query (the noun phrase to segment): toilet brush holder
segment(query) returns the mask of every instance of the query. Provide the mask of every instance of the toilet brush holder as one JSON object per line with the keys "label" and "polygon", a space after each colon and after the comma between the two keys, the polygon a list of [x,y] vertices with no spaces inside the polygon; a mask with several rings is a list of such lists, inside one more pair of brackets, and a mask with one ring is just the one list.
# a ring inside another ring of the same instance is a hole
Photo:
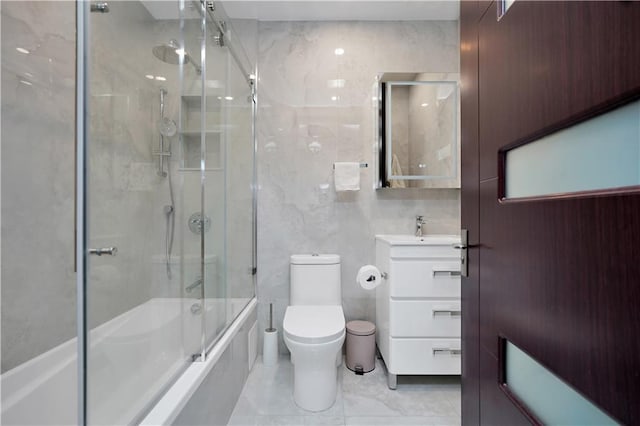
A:
{"label": "toilet brush holder", "polygon": [[272,366],[277,364],[278,360],[278,331],[273,326],[273,306],[274,305],[270,304],[269,321],[269,328],[265,329],[263,339],[263,364],[266,366]]}
{"label": "toilet brush holder", "polygon": [[269,366],[276,365],[278,361],[278,331],[275,329],[265,329],[263,343],[263,362],[265,366]]}

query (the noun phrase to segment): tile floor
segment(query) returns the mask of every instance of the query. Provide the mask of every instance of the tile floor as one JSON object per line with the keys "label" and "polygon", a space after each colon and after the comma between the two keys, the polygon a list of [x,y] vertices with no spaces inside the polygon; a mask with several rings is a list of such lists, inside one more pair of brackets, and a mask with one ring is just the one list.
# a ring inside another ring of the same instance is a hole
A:
{"label": "tile floor", "polygon": [[259,358],[255,363],[233,412],[228,424],[236,426],[261,425],[342,425],[346,426],[357,425],[460,425],[460,378],[455,376],[399,376],[397,390],[393,391],[387,388],[384,366],[381,361],[377,359],[375,370],[362,376],[357,376],[343,365],[339,369],[339,386],[336,403],[328,410],[318,413],[310,413],[296,406],[292,396],[293,369],[288,357],[281,357],[277,366],[265,367]]}

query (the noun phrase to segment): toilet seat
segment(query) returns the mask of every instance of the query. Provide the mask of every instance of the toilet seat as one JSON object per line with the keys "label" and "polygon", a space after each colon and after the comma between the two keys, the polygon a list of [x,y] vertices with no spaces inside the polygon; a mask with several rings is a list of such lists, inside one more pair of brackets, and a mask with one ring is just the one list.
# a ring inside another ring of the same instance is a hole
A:
{"label": "toilet seat", "polygon": [[344,335],[345,331],[345,321],[342,306],[336,305],[296,305],[287,307],[283,323],[283,327],[285,336],[293,341],[300,343],[315,344],[320,344],[333,341]]}

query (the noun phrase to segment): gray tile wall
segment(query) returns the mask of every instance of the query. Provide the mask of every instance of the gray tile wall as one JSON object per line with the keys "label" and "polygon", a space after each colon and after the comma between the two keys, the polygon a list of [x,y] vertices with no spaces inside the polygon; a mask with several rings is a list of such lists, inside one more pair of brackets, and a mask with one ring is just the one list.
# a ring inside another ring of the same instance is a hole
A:
{"label": "gray tile wall", "polygon": [[[422,22],[261,22],[258,29],[259,37],[258,69],[259,73],[258,154],[258,294],[260,332],[267,326],[268,303],[275,303],[275,324],[281,330],[289,295],[289,255],[296,253],[336,253],[342,255],[342,295],[346,319],[375,319],[375,294],[360,288],[355,282],[356,271],[363,265],[374,263],[374,235],[381,233],[414,233],[415,215],[424,215],[429,221],[425,230],[430,233],[459,233],[459,189],[435,189],[373,190],[374,172],[372,166],[361,171],[361,191],[353,193],[335,193],[332,164],[338,161],[364,161],[372,165],[375,140],[373,94],[374,77],[381,72],[405,72],[458,73],[458,24],[453,21],[429,21]],[[344,55],[335,55],[335,48],[344,48]],[[280,351],[286,353],[286,348],[281,338]]]}
{"label": "gray tile wall", "polygon": [[[75,37],[75,2],[3,2],[1,16],[2,38],[2,165],[2,293],[1,297],[2,373],[76,335],[74,251],[74,191]],[[18,52],[17,48],[26,49],[30,53]]]}

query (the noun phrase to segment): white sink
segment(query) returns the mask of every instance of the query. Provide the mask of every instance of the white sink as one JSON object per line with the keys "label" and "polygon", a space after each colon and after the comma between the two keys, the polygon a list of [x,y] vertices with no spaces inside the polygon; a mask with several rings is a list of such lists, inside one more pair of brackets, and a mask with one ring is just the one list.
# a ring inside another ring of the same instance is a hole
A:
{"label": "white sink", "polygon": [[460,243],[460,236],[456,235],[429,234],[418,237],[413,235],[393,234],[387,234],[383,235],[376,235],[375,238],[388,243],[393,246],[420,245],[450,245]]}

